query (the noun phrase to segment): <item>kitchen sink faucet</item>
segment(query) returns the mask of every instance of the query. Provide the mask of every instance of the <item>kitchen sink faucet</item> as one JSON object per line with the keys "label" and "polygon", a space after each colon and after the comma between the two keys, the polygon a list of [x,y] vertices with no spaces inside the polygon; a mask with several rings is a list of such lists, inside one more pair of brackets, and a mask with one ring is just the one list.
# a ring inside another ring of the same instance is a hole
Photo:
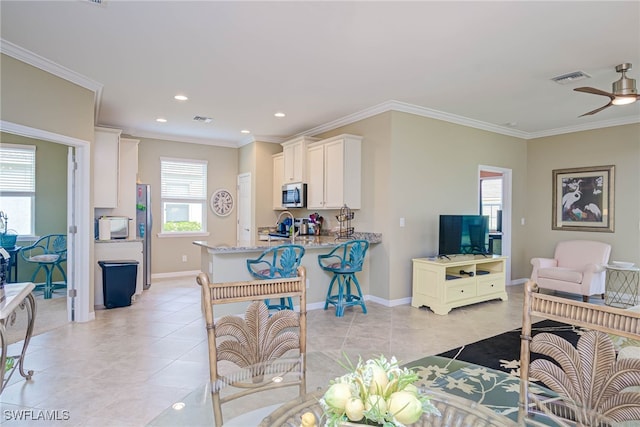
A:
{"label": "kitchen sink faucet", "polygon": [[281,219],[283,215],[288,215],[291,219],[291,226],[290,226],[292,231],[290,231],[291,239],[291,244],[295,243],[295,222],[294,217],[290,211],[286,210],[280,213],[277,219],[276,224],[276,230],[279,225]]}

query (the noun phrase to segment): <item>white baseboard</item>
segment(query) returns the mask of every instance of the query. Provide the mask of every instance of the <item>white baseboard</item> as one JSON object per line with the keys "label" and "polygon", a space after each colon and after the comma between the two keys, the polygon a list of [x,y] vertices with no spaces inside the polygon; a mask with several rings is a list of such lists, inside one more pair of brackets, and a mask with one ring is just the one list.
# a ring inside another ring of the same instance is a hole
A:
{"label": "white baseboard", "polygon": [[195,277],[202,271],[198,270],[194,270],[190,271],[185,271],[165,273],[160,273],[152,274],[151,277],[153,279],[177,278],[182,277],[193,277],[195,281]]}
{"label": "white baseboard", "polygon": [[323,302],[315,302],[317,303],[313,303],[307,304],[307,311],[314,310],[323,309],[325,303]]}
{"label": "white baseboard", "polygon": [[365,301],[371,301],[382,305],[388,307],[392,307],[402,305],[406,305],[411,303],[411,297],[409,297],[393,300],[389,300],[378,297],[371,295],[365,295]]}
{"label": "white baseboard", "polygon": [[509,283],[507,283],[507,286],[517,285],[524,284],[530,279],[526,278],[522,278],[520,279],[513,280]]}

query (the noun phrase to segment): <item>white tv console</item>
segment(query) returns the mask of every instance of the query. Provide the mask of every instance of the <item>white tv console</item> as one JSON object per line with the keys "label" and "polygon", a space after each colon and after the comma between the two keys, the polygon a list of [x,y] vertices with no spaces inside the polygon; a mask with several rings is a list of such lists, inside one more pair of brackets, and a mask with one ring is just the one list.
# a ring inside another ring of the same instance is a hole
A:
{"label": "white tv console", "polygon": [[445,315],[453,308],[499,298],[505,302],[508,298],[505,288],[505,273],[506,257],[495,255],[488,256],[478,255],[451,255],[447,257],[419,258],[413,259],[413,279],[412,306],[417,308],[428,305],[435,314]]}

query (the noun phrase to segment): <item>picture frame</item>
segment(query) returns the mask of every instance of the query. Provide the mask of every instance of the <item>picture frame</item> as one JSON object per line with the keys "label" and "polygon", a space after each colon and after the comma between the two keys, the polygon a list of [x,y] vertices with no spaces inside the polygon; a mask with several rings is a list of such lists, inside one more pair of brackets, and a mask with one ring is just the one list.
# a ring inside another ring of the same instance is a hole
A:
{"label": "picture frame", "polygon": [[552,170],[553,178],[552,229],[557,230],[603,232],[614,232],[614,203],[615,165],[559,169]]}

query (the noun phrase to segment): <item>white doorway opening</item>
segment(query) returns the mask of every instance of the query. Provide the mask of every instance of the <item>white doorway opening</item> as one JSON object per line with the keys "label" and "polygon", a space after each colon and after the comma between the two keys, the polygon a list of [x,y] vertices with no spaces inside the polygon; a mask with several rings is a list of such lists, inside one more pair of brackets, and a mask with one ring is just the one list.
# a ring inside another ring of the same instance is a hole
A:
{"label": "white doorway opening", "polygon": [[92,273],[91,262],[93,228],[90,227],[93,217],[90,204],[90,186],[91,182],[90,165],[90,141],[83,140],[30,127],[0,120],[0,127],[3,132],[74,147],[75,153],[75,167],[68,167],[68,183],[74,183],[74,197],[67,197],[67,266],[70,274],[67,274],[68,289],[73,297],[67,298],[67,312],[69,321],[85,322],[94,319],[95,313],[90,309],[92,301],[90,297],[91,286],[90,273]]}
{"label": "white doorway opening", "polygon": [[[480,165],[478,172],[478,181],[479,207],[481,214],[490,216],[490,247],[497,251],[499,244],[499,254],[506,257],[506,281],[508,285],[511,280],[511,247],[512,225],[511,221],[512,213],[512,170],[510,169],[484,165]],[[487,188],[500,188],[499,194],[485,194],[483,200],[483,180],[499,180],[499,185],[484,186],[485,192]]]}

